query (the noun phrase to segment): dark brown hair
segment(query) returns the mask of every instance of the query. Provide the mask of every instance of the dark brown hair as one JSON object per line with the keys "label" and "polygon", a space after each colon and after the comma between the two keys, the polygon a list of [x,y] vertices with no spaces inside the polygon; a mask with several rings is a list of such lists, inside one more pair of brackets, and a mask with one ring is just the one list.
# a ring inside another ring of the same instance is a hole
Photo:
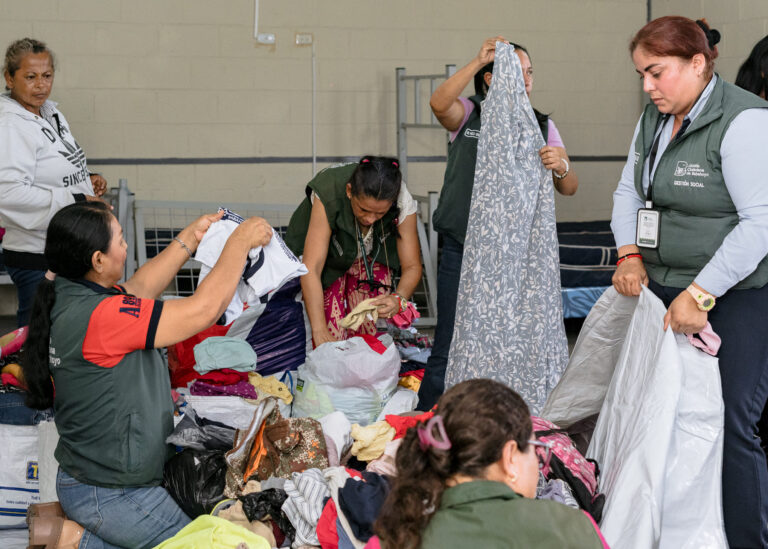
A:
{"label": "dark brown hair", "polygon": [[682,16],[666,16],[653,20],[640,29],[630,42],[629,50],[632,54],[638,47],[648,54],[663,57],[678,57],[689,61],[697,54],[702,54],[706,62],[706,72],[705,76],[710,77],[714,69],[714,61],[719,54],[716,45],[720,38],[720,34],[717,30],[711,29],[704,19],[697,21]]}
{"label": "dark brown hair", "polygon": [[386,549],[416,549],[421,545],[422,535],[432,516],[439,507],[446,480],[457,474],[479,479],[484,478],[488,467],[501,459],[504,445],[513,439],[521,451],[525,451],[532,433],[532,423],[527,405],[519,395],[505,385],[489,379],[477,379],[463,382],[449,389],[438,401],[437,410],[442,418],[447,436],[451,443],[451,449],[442,450],[431,447],[421,450],[417,429],[410,429],[405,436],[396,456],[397,477],[393,480],[392,488],[374,525],[374,530]]}
{"label": "dark brown hair", "polygon": [[15,41],[9,45],[6,50],[3,69],[4,73],[8,73],[10,77],[13,77],[20,66],[22,60],[26,55],[31,54],[48,53],[50,57],[51,67],[55,70],[55,60],[53,52],[47,46],[44,42],[29,38],[24,38]]}

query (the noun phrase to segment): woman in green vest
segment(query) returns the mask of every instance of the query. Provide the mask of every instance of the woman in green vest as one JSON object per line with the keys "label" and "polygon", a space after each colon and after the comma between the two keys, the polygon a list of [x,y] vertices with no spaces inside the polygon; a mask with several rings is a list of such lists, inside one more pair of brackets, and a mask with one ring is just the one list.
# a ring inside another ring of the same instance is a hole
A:
{"label": "woman in green vest", "polygon": [[[406,188],[396,159],[382,156],[365,156],[359,162],[333,166],[320,171],[306,186],[306,197],[291,217],[285,241],[291,250],[302,259],[309,272],[301,278],[302,291],[315,347],[326,342],[344,339],[361,333],[374,334],[377,329],[372,321],[365,321],[357,330],[346,330],[340,324],[342,319],[365,299],[376,298],[371,304],[376,306],[380,317],[390,318],[404,310],[421,278],[422,271],[417,232],[416,203]],[[392,288],[392,279],[399,269],[400,279],[396,288]]]}
{"label": "woman in green vest", "polygon": [[535,439],[528,407],[520,396],[505,385],[489,379],[463,381],[452,387],[438,400],[438,414],[426,423],[407,431],[396,455],[397,474],[374,527],[377,537],[366,548],[403,549],[465,549],[472,547],[499,549],[547,547],[589,549],[600,549],[607,547],[597,526],[587,513],[550,500],[535,500],[540,467],[535,448],[540,448],[545,460],[551,448]]}
{"label": "woman in green vest", "polygon": [[172,431],[174,409],[167,366],[159,349],[177,343],[212,325],[225,310],[233,296],[251,248],[269,243],[273,229],[261,218],[251,218],[242,223],[230,236],[215,267],[191,297],[164,302],[158,298],[179,270],[192,256],[205,232],[222,214],[203,216],[176,235],[167,248],[139,268],[124,285],[116,285],[123,274],[128,249],[119,223],[106,205],[99,202],[77,202],[55,213],[46,231],[45,258],[55,277],[44,279],[38,287],[22,363],[28,390],[27,406],[39,409],[54,407],[59,440],[54,454],[59,464],[57,494],[67,521],[52,508],[29,507],[30,545],[53,547],[152,547],[174,535],[190,521],[162,485],[164,464],[174,451],[165,441]]}
{"label": "woman in green vest", "polygon": [[[441,235],[442,247],[437,279],[437,304],[438,314],[434,344],[419,391],[419,410],[429,410],[444,390],[447,362],[453,336],[457,296],[473,187],[478,145],[481,127],[481,107],[491,83],[497,42],[508,42],[500,36],[485,40],[476,56],[436,89],[430,99],[430,105],[438,121],[449,133],[448,158],[438,207],[433,216],[434,229]],[[578,189],[578,178],[571,164],[559,131],[553,121],[546,115],[533,109],[546,144],[538,152],[544,166],[552,171],[554,188],[562,195],[573,195]],[[526,48],[518,44],[513,44],[520,60],[527,96],[531,95],[534,75],[531,60]],[[475,95],[466,99],[459,94],[474,80]]]}
{"label": "woman in green vest", "polygon": [[612,284],[621,295],[638,295],[645,284],[668,306],[663,328],[692,335],[711,328],[723,340],[718,353],[724,406],[724,441],[722,475],[723,512],[727,538],[730,547],[768,547],[768,469],[756,426],[768,397],[768,339],[765,333],[768,304],[768,181],[763,165],[768,147],[768,102],[725,81],[713,71],[719,33],[702,21],[670,16],[651,21],[636,34],[630,45],[631,58],[651,101],[640,118],[614,200],[612,227],[620,256]]}

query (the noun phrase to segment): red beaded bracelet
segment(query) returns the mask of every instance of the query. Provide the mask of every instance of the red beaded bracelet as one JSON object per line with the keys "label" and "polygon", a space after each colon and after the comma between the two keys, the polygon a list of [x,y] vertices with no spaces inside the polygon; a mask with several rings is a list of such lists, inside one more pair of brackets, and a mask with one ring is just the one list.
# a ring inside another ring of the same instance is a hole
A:
{"label": "red beaded bracelet", "polygon": [[642,260],[642,254],[638,253],[632,253],[619,257],[616,263],[617,266],[621,264],[624,260],[629,259],[635,257],[641,258]]}

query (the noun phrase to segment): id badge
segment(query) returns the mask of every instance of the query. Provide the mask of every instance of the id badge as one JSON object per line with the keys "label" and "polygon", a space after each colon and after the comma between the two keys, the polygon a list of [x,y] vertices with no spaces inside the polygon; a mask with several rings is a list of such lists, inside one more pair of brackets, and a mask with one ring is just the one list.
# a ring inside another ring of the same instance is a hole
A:
{"label": "id badge", "polygon": [[642,208],[637,211],[637,221],[636,244],[639,247],[657,249],[659,245],[660,212],[654,209]]}

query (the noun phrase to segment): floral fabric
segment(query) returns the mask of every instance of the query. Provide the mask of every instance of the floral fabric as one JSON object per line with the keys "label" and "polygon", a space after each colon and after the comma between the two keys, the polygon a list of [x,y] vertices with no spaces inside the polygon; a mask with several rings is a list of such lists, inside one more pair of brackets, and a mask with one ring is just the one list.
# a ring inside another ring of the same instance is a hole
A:
{"label": "floral fabric", "polygon": [[446,376],[446,387],[467,379],[483,377],[497,379],[521,394],[535,415],[559,379],[568,361],[567,343],[563,323],[552,176],[543,166],[537,151],[545,144],[526,93],[519,59],[511,46],[497,42],[492,83],[482,110],[482,125],[457,304],[455,327]]}
{"label": "floral fabric", "polygon": [[[362,259],[358,258],[345,273],[324,290],[324,310],[328,328],[331,334],[338,340],[344,340],[364,334],[375,335],[377,332],[375,322],[369,320],[364,322],[357,330],[349,330],[341,327],[341,320],[359,304],[366,299],[376,297],[385,293],[381,288],[372,292],[357,288],[357,281],[367,279],[365,268]],[[392,284],[391,270],[383,264],[374,261],[372,265],[373,279],[384,284]]]}

